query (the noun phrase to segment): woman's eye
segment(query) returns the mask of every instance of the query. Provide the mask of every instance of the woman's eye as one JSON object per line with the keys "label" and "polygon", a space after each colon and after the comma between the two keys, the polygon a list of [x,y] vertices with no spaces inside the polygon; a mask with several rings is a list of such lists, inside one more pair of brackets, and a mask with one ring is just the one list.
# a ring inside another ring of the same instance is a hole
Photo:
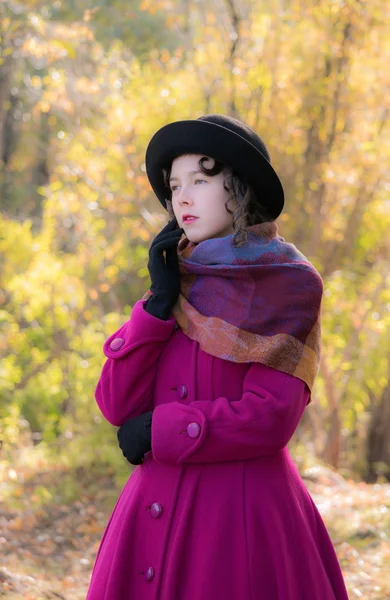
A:
{"label": "woman's eye", "polygon": [[195,179],[195,183],[201,182],[206,183],[206,181],[202,179]]}
{"label": "woman's eye", "polygon": [[180,186],[171,186],[171,192],[177,191],[175,190]]}

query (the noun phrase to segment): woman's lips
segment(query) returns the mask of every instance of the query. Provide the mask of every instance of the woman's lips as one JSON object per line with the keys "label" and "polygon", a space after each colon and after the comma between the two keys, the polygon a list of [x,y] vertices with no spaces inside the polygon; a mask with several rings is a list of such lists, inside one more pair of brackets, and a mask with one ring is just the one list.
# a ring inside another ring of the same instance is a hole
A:
{"label": "woman's lips", "polygon": [[197,218],[199,217],[190,217],[192,218],[187,218],[183,220],[183,224],[189,224],[194,222],[199,219]]}

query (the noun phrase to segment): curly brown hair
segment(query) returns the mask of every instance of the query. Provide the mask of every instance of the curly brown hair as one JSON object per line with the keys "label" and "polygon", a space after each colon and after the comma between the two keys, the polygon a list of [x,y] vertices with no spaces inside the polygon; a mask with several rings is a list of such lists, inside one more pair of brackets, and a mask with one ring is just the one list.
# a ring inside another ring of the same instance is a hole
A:
{"label": "curly brown hair", "polygon": [[[214,159],[216,163],[210,168],[205,168],[204,163],[208,161],[210,157],[204,156],[198,162],[199,170],[206,175],[213,176],[225,171],[226,175],[224,182],[224,189],[231,194],[225,204],[225,207],[228,213],[233,215],[233,227],[234,231],[233,244],[236,247],[240,247],[247,243],[247,228],[252,225],[266,222],[272,220],[268,214],[264,206],[262,206],[252,187],[230,167]],[[163,170],[164,180],[166,187],[170,190],[169,180],[171,172],[171,166]],[[167,210],[171,221],[175,217],[172,206],[171,197],[166,199]],[[237,201],[237,206],[233,212],[227,205],[232,201]]]}

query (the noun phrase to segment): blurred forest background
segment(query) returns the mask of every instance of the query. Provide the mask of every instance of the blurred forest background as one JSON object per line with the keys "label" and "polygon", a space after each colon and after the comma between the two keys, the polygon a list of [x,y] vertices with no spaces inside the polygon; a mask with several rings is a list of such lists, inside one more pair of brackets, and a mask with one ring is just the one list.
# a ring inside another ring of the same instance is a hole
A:
{"label": "blurred forest background", "polygon": [[[324,278],[322,361],[312,400],[291,444],[291,452],[303,473],[317,464],[326,466],[324,495],[333,481],[348,482],[350,499],[357,484],[367,503],[370,495],[380,507],[377,525],[370,525],[366,537],[374,544],[376,527],[381,523],[376,551],[387,536],[383,523],[390,523],[390,239],[390,144],[389,109],[390,87],[390,5],[381,0],[93,0],[0,1],[0,360],[1,472],[6,511],[15,510],[3,524],[17,541],[7,553],[17,556],[16,543],[27,549],[26,531],[36,532],[51,506],[76,506],[87,498],[78,534],[95,536],[94,553],[107,512],[85,530],[86,514],[105,486],[109,495],[100,500],[110,510],[129,471],[116,444],[116,431],[103,420],[95,404],[94,391],[104,360],[102,344],[130,316],[132,306],[149,287],[147,260],[150,242],[167,220],[145,176],[144,154],[151,135],[166,122],[218,112],[242,118],[264,138],[286,193],[286,209],[278,220],[280,234],[298,246]],[[351,578],[347,583],[355,598],[390,598],[390,582],[359,597],[362,581]],[[46,557],[67,551],[48,533],[39,546],[49,548]],[[80,560],[86,575],[91,569],[91,557]],[[12,589],[11,577],[0,573],[6,589]],[[97,485],[98,478],[111,476],[110,483]],[[74,516],[63,527],[69,532]],[[56,577],[66,578],[61,568]]]}

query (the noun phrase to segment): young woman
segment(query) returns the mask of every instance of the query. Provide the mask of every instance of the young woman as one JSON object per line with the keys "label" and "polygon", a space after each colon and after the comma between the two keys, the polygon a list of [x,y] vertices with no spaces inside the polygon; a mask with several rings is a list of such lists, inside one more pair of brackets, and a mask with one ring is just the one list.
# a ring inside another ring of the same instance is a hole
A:
{"label": "young woman", "polygon": [[297,248],[278,235],[275,221],[284,206],[283,189],[262,139],[240,121],[221,115],[208,115],[195,120],[175,122],[160,129],[150,141],[145,158],[150,185],[172,218],[151,244],[148,263],[152,288],[133,307],[131,318],[104,343],[106,359],[96,391],[96,400],[105,418],[117,427],[120,446],[129,463],[137,466],[120,495],[101,542],[86,600],[346,600],[347,595],[339,563],[322,519],[291,458],[287,446],[310,399],[320,354],[320,310],[323,287],[320,276]]}

